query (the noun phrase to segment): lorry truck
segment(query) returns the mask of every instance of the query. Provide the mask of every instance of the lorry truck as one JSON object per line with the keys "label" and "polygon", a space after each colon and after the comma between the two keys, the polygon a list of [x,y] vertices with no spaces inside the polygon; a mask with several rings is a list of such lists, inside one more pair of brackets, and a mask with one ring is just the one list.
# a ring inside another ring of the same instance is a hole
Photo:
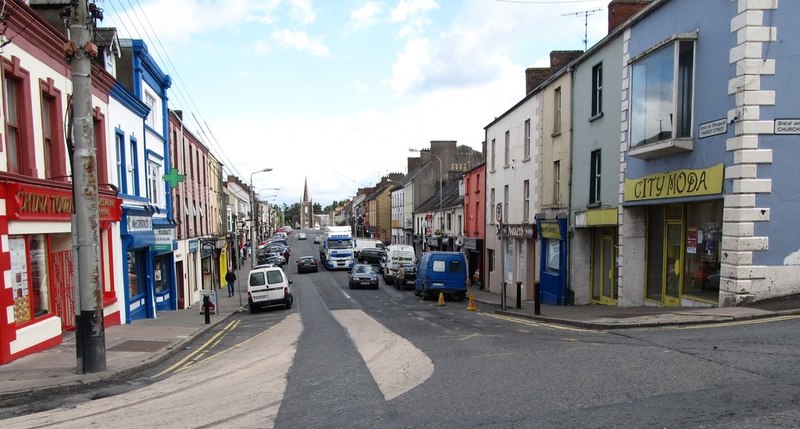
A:
{"label": "lorry truck", "polygon": [[350,226],[324,226],[320,249],[320,262],[328,269],[338,269],[342,268],[350,270],[354,264],[354,255],[353,257],[354,246]]}
{"label": "lorry truck", "polygon": [[398,269],[405,264],[416,264],[417,260],[415,251],[413,246],[407,245],[391,245],[386,248],[386,255],[382,267],[383,279],[386,284],[393,284]]}

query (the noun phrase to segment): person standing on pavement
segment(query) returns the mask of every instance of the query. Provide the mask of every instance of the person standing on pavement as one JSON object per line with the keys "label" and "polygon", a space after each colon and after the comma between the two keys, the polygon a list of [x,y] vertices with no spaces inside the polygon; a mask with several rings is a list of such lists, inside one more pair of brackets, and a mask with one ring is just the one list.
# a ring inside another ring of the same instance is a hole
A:
{"label": "person standing on pavement", "polygon": [[480,271],[477,267],[472,277],[472,286],[474,287],[478,287],[482,290],[483,289],[480,282]]}
{"label": "person standing on pavement", "polygon": [[232,297],[234,294],[234,284],[237,278],[235,273],[233,271],[229,270],[226,275],[225,279],[227,283],[228,295],[228,297]]}

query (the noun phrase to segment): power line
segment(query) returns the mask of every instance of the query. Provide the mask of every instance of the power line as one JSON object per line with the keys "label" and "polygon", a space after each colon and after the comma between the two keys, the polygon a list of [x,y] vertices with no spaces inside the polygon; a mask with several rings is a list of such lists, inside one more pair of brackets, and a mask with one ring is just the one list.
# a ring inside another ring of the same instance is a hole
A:
{"label": "power line", "polygon": [[[202,115],[190,95],[184,95],[184,91],[188,92],[175,66],[157,35],[154,28],[147,18],[143,8],[136,0],[140,8],[151,31],[146,31],[145,26],[140,17],[139,13],[130,1],[126,0],[130,7],[126,10],[120,2],[119,6],[123,12],[122,14],[110,0],[109,3],[114,10],[116,19],[129,34],[133,37],[137,36],[146,39],[158,57],[166,59],[165,67],[171,67],[170,75],[174,75],[176,84],[173,88],[178,99],[188,108],[194,108],[202,118]],[[209,139],[202,127],[205,122],[207,128],[210,134],[210,129],[205,121],[201,123],[192,113],[192,117],[200,133],[206,137],[210,151],[212,150],[217,158],[223,160],[223,170],[227,170],[231,173],[241,177],[245,177],[236,168],[234,163],[230,159],[222,148],[218,141],[214,138]],[[122,18],[124,13],[128,15],[132,14],[139,24],[138,27],[133,20],[129,20],[134,32],[130,29]],[[155,43],[149,36],[151,32],[156,38],[159,43]]]}

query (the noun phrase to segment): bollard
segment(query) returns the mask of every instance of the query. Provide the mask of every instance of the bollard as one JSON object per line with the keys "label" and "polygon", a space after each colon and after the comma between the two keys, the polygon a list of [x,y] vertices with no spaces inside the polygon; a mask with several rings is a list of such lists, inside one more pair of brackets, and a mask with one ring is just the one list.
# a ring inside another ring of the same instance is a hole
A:
{"label": "bollard", "polygon": [[501,300],[501,310],[507,310],[506,300],[506,296],[507,284],[504,280],[502,283]]}
{"label": "bollard", "polygon": [[205,324],[210,324],[210,306],[211,308],[210,296],[204,296],[203,301]]}
{"label": "bollard", "polygon": [[522,283],[521,281],[517,281],[516,286],[517,284],[516,295],[516,309],[520,309],[522,308],[521,299],[521,287]]}
{"label": "bollard", "polygon": [[538,281],[534,282],[534,315],[540,315],[540,283],[541,282]]}

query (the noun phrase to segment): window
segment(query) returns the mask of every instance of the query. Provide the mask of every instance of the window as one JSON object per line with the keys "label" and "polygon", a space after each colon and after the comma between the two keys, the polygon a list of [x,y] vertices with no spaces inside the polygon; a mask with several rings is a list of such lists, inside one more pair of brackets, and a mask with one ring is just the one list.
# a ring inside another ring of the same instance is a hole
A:
{"label": "window", "polygon": [[52,99],[46,96],[42,96],[42,110],[41,114],[42,118],[42,136],[44,164],[44,170],[46,175],[48,175],[54,171],[54,158],[56,157],[54,153],[53,134],[51,116],[54,103]]}
{"label": "window", "polygon": [[69,180],[67,168],[66,149],[63,136],[63,123],[61,109],[61,91],[55,87],[54,79],[40,80],[39,81],[41,100],[42,146],[44,174],[45,178],[65,182]]}
{"label": "window", "polygon": [[560,161],[554,161],[553,166],[553,204],[559,204],[560,200]]}
{"label": "window", "polygon": [[145,92],[145,103],[150,109],[150,110],[146,118],[146,123],[149,127],[154,128],[156,119],[156,109],[157,105],[156,103],[156,99],[150,92]]}
{"label": "window", "polygon": [[491,171],[495,171],[496,150],[496,143],[495,139],[492,139],[491,142]]}
{"label": "window", "polygon": [[589,193],[590,191],[589,200],[590,204],[600,204],[601,165],[601,150],[596,150],[591,152],[590,181]]}
{"label": "window", "polygon": [[508,215],[509,207],[508,209],[509,193],[509,185],[505,185],[504,188],[503,210],[503,222],[508,224],[509,220]]}
{"label": "window", "polygon": [[546,239],[546,263],[548,272],[560,272],[560,240],[554,239]]}
{"label": "window", "polygon": [[562,111],[562,105],[561,88],[559,87],[554,90],[554,114],[553,131],[553,135],[557,135],[561,133]]}
{"label": "window", "polygon": [[118,188],[124,192],[126,191],[125,182],[125,176],[124,143],[124,135],[118,131],[115,134],[116,160],[117,182]]}
{"label": "window", "polygon": [[12,56],[10,60],[2,58],[5,119],[5,145],[7,164],[7,171],[33,177],[37,176],[35,146],[33,135],[30,84],[29,72],[21,67],[19,58]]}
{"label": "window", "polygon": [[105,119],[99,108],[95,108],[92,112],[93,120],[93,134],[96,151],[96,171],[98,184],[106,188],[110,182],[109,180],[108,165],[105,130]]}
{"label": "window", "polygon": [[493,212],[489,213],[490,219],[490,224],[494,224],[496,220],[496,217],[494,212],[496,204],[495,193],[495,188],[491,188],[490,193],[490,204],[489,209]]}
{"label": "window", "polygon": [[7,171],[15,173],[21,173],[22,164],[21,153],[21,129],[20,118],[22,114],[20,110],[19,102],[21,87],[17,80],[12,77],[7,77],[4,79],[5,87],[5,101],[6,123],[6,140],[7,162]]}
{"label": "window", "polygon": [[148,160],[147,165],[148,191],[148,198],[151,203],[157,206],[162,206],[162,193],[163,195],[162,187],[162,166],[158,163],[152,160]]}
{"label": "window", "polygon": [[693,80],[694,40],[681,40],[660,49],[635,62],[632,67],[631,110],[631,143],[633,147],[661,141],[691,137]]}
{"label": "window", "polygon": [[510,162],[510,131],[506,130],[504,137],[504,167],[508,167]]}
{"label": "window", "polygon": [[530,124],[530,119],[526,119],[524,123],[523,149],[524,153],[524,159],[529,159],[531,155],[531,145],[530,134],[531,130],[530,128],[531,122]]}
{"label": "window", "polygon": [[9,237],[8,244],[10,257],[11,285],[14,302],[14,319],[17,324],[23,324],[36,318],[50,313],[50,294],[48,270],[48,254],[44,235],[31,235],[27,237]]}
{"label": "window", "polygon": [[592,81],[591,114],[592,118],[602,115],[602,100],[603,78],[603,72],[602,63],[599,63],[592,68]]}
{"label": "window", "polygon": [[530,198],[530,181],[526,179],[523,183],[523,221],[528,221],[530,212],[529,200]]}
{"label": "window", "polygon": [[129,143],[129,148],[126,159],[127,164],[126,185],[126,192],[130,195],[139,195],[138,171],[138,159],[137,142],[135,138],[131,137]]}

